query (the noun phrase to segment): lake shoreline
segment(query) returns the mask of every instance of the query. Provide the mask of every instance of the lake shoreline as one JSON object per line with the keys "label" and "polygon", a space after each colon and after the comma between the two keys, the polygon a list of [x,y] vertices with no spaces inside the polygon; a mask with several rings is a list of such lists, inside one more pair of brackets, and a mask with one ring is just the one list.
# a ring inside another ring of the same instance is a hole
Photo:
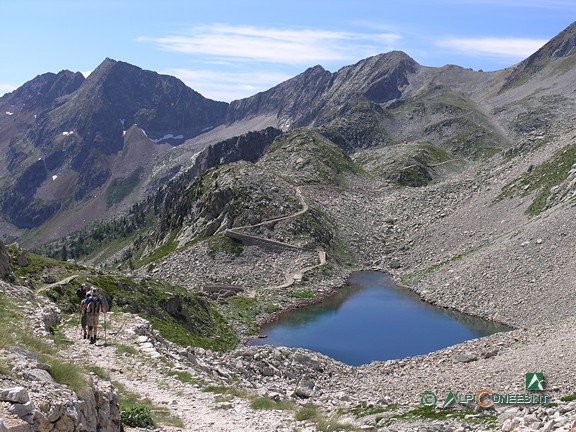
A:
{"label": "lake shoreline", "polygon": [[[390,273],[372,269],[350,272],[344,283],[320,298],[308,299],[274,314],[273,319],[261,320],[259,324],[259,336],[245,339],[242,346],[266,345],[301,347],[322,353],[352,366],[358,366],[374,361],[396,360],[416,355],[424,355],[472,339],[512,329],[497,323],[436,306],[422,300],[418,293],[398,283]],[[379,332],[382,328],[397,329],[393,332]],[[424,331],[415,331],[419,324]]]}

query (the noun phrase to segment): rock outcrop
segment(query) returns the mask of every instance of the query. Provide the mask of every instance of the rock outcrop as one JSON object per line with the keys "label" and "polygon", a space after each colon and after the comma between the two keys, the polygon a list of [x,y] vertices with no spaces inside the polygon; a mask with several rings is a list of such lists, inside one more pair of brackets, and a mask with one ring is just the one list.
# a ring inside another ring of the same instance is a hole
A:
{"label": "rock outcrop", "polygon": [[13,275],[12,274],[13,270],[11,262],[11,258],[6,249],[4,244],[0,239],[0,279],[11,279]]}

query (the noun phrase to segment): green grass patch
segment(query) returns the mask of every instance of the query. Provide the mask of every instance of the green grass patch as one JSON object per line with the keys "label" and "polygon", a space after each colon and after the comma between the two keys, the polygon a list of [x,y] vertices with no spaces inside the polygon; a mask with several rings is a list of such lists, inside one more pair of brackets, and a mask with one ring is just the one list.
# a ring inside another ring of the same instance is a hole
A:
{"label": "green grass patch", "polygon": [[13,370],[13,365],[5,360],[0,364],[0,376],[6,376],[11,377],[14,375]]}
{"label": "green grass patch", "polygon": [[85,371],[82,367],[73,363],[65,362],[57,358],[44,356],[41,359],[50,366],[49,371],[50,374],[57,383],[66,385],[77,393],[81,392],[89,387]]}
{"label": "green grass patch", "polygon": [[560,185],[568,176],[572,168],[576,162],[576,142],[559,150],[550,158],[544,162],[503,187],[501,192],[496,199],[497,201],[506,197],[510,197],[518,194],[524,196],[535,193],[535,197],[525,213],[530,216],[534,216],[539,214],[550,205],[549,200],[552,194],[551,190],[556,186]]}
{"label": "green grass patch", "polygon": [[272,304],[269,304],[264,307],[264,312],[269,314],[281,311],[282,309],[280,306]]}
{"label": "green grass patch", "polygon": [[[147,426],[162,424],[173,425],[177,427],[183,427],[183,423],[181,419],[171,416],[168,408],[155,406],[150,399],[144,398],[140,395],[129,391],[119,382],[112,383],[117,389],[119,397],[119,404],[122,418],[122,410],[127,417],[130,413],[136,422],[139,419],[153,422]],[[135,426],[138,427],[146,427],[144,426]]]}
{"label": "green grass patch", "polygon": [[576,394],[571,395],[565,396],[560,398],[560,400],[564,402],[568,402],[576,400]]}
{"label": "green grass patch", "polygon": [[[105,295],[111,310],[137,314],[150,321],[153,327],[161,333],[163,337],[182,346],[198,346],[208,349],[223,351],[235,347],[238,342],[238,337],[232,328],[210,300],[195,293],[189,292],[180,287],[151,279],[137,280],[119,275],[99,275],[81,276],[91,285],[97,286],[102,294]],[[76,283],[54,287],[46,292],[47,296],[60,305],[61,309],[67,312],[77,311]]]}
{"label": "green grass patch", "polygon": [[46,341],[35,336],[31,332],[25,329],[16,329],[14,333],[16,337],[16,341],[15,345],[17,345],[35,353],[39,354],[48,355],[52,355],[56,354],[56,349]]}
{"label": "green grass patch", "polygon": [[137,355],[139,351],[135,348],[131,346],[123,344],[118,344],[114,347],[116,348],[116,352],[120,355],[124,354],[133,355]]}
{"label": "green grass patch", "polygon": [[189,372],[185,371],[169,371],[166,375],[174,377],[180,381],[180,382],[190,384],[198,384],[198,380],[193,377]]}
{"label": "green grass patch", "polygon": [[212,393],[220,395],[231,395],[237,397],[244,398],[248,396],[246,393],[234,387],[226,386],[222,386],[210,385],[203,388],[202,391],[205,392]]}
{"label": "green grass patch", "polygon": [[307,405],[302,407],[295,413],[295,419],[298,421],[307,421],[305,420],[312,421],[318,419],[319,415],[318,408],[312,405]]}
{"label": "green grass patch", "polygon": [[120,417],[122,424],[131,427],[137,427],[146,428],[149,426],[154,426],[155,424],[151,414],[150,409],[146,406],[140,405],[136,405],[138,406],[124,408],[120,410]]}
{"label": "green grass patch", "polygon": [[313,291],[308,289],[306,290],[299,290],[293,291],[288,294],[288,296],[294,298],[307,299],[311,299],[316,297],[316,293]]}
{"label": "green grass patch", "polygon": [[256,318],[260,307],[256,299],[239,296],[235,296],[227,298],[227,303],[221,306],[221,310],[226,319],[237,323],[245,327],[247,335],[254,335],[258,334],[258,328],[256,322]]}
{"label": "green grass patch", "polygon": [[133,259],[133,268],[139,268],[148,265],[165,257],[171,253],[177,250],[178,243],[175,240],[179,232],[178,229],[171,232],[168,238],[162,245],[157,248],[150,254],[142,257],[138,259]]}
{"label": "green grass patch", "polygon": [[60,328],[52,328],[50,332],[52,335],[54,341],[57,348],[62,349],[71,346],[74,342],[67,338],[64,333]]}
{"label": "green grass patch", "polygon": [[250,406],[252,409],[259,410],[291,410],[295,408],[295,403],[291,401],[277,401],[271,398],[267,397],[256,397],[251,401]]}
{"label": "green grass patch", "polygon": [[2,324],[0,327],[0,348],[9,348],[15,344],[16,340],[15,330],[19,327],[19,322],[24,319],[20,309],[14,301],[9,301],[5,295],[0,295],[0,321]]}
{"label": "green grass patch", "polygon": [[8,245],[6,249],[11,257],[16,257],[22,254],[25,255],[27,265],[21,266],[16,263],[13,264],[15,279],[19,282],[26,280],[28,286],[36,289],[46,285],[45,279],[48,275],[56,280],[60,280],[78,273],[79,272],[86,272],[86,267],[80,265],[49,258],[26,251],[21,250],[13,245]]}
{"label": "green grass patch", "polygon": [[366,407],[359,405],[356,406],[349,411],[356,417],[361,417],[378,414],[395,410],[398,406],[396,404],[392,404],[382,407],[374,406]]}
{"label": "green grass patch", "polygon": [[98,366],[89,366],[88,370],[104,380],[110,381],[110,375],[109,370],[106,369]]}
{"label": "green grass patch", "polygon": [[456,419],[470,424],[479,425],[490,428],[496,427],[498,423],[497,417],[487,412],[476,413],[471,407],[465,410],[449,409],[442,409],[423,407],[420,407],[400,413],[386,416],[384,421],[380,421],[379,426],[388,426],[397,421],[401,421],[414,422],[422,420],[437,421],[446,421]]}

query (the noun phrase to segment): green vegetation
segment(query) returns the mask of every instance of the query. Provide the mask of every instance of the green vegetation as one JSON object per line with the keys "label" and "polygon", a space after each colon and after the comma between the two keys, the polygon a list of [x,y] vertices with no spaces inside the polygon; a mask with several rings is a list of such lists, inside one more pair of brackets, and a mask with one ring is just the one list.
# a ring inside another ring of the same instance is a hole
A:
{"label": "green vegetation", "polygon": [[120,417],[122,424],[131,427],[143,427],[154,426],[154,422],[151,415],[149,408],[145,406],[139,405],[134,407],[124,408],[120,410]]}
{"label": "green vegetation", "polygon": [[[29,326],[29,320],[26,320],[24,300],[18,300],[10,298],[4,295],[0,295],[0,322],[2,322],[2,326],[0,326],[0,348],[10,348],[16,346],[36,354],[41,361],[49,366],[48,371],[56,382],[68,386],[75,391],[79,392],[88,388],[88,382],[86,376],[86,371],[79,366],[66,361],[59,357],[57,349],[41,338],[34,336]],[[0,374],[9,375],[13,373],[4,366],[0,369]]]}
{"label": "green vegetation", "polygon": [[56,280],[60,280],[73,275],[80,271],[86,271],[85,267],[76,264],[64,262],[55,259],[49,258],[21,250],[14,245],[8,245],[6,248],[10,256],[15,257],[20,255],[24,255],[27,262],[26,266],[14,265],[14,276],[18,282],[27,281],[27,285],[34,288],[38,288],[46,284],[46,278],[50,277]]}
{"label": "green vegetation", "polygon": [[91,366],[87,369],[91,372],[95,374],[99,377],[105,380],[110,381],[110,375],[109,370],[103,368],[98,366]]}
{"label": "green vegetation", "polygon": [[150,254],[138,257],[131,252],[128,258],[129,258],[132,268],[139,268],[148,265],[157,261],[163,258],[173,252],[177,249],[177,243],[174,241],[179,231],[180,230],[174,230],[162,244],[154,249],[154,251]]}
{"label": "green vegetation", "polygon": [[550,206],[554,204],[550,199],[552,195],[553,188],[559,185],[566,180],[576,162],[576,142],[559,150],[550,158],[541,164],[529,170],[521,176],[510,183],[503,187],[501,192],[497,199],[498,200],[519,194],[525,196],[534,193],[536,194],[530,206],[527,208],[526,213],[531,216],[537,215]]}
{"label": "green vegetation", "polygon": [[306,290],[296,290],[289,293],[288,296],[294,298],[307,299],[311,299],[316,297],[316,293],[313,291],[308,289]]}
{"label": "green vegetation", "polygon": [[206,392],[222,395],[231,395],[237,397],[244,398],[249,396],[244,392],[234,387],[226,386],[220,386],[210,385],[203,388],[203,391]]}
{"label": "green vegetation", "polygon": [[241,255],[243,251],[243,246],[241,242],[237,240],[228,237],[222,234],[208,238],[209,253],[208,251],[209,256],[213,259],[216,257],[217,253],[222,253],[230,255],[237,256]]}
{"label": "green vegetation", "polygon": [[379,427],[388,426],[397,421],[402,421],[413,422],[421,420],[434,420],[439,421],[457,419],[468,423],[490,428],[497,426],[498,421],[496,416],[487,412],[475,413],[471,407],[464,410],[450,409],[433,409],[426,407],[420,407],[412,409],[400,413],[396,413],[382,417],[379,422]]}
{"label": "green vegetation", "polygon": [[335,110],[326,116],[333,120],[319,129],[322,134],[340,147],[347,151],[353,148],[362,148],[380,145],[388,145],[392,143],[392,140],[387,129],[386,122],[392,119],[387,110],[384,110],[379,106],[367,101],[363,102],[356,102],[356,106],[352,107],[346,114],[342,115]]}
{"label": "green vegetation", "polygon": [[[39,291],[57,304],[63,312],[71,314],[73,324],[77,325],[78,308],[77,287],[84,282],[98,287],[105,296],[111,310],[116,310],[138,314],[149,320],[154,328],[160,331],[163,337],[182,346],[198,346],[208,349],[221,351],[233,348],[238,342],[238,336],[210,300],[197,294],[188,292],[182,288],[150,279],[137,280],[120,275],[98,274],[85,267],[44,257],[31,253],[26,253],[28,264],[24,266],[14,265],[14,272],[18,278],[25,278],[28,284],[34,286],[43,286],[47,275],[56,280],[74,276],[69,282],[43,289]],[[48,345],[31,337],[29,333],[17,327],[4,326],[0,333],[0,345],[12,346],[17,341],[21,344]],[[235,316],[242,321],[249,322],[255,327],[256,306],[253,300],[246,300],[246,305],[241,304],[243,300],[231,300],[232,308],[238,305]],[[4,318],[1,322],[18,322],[17,309],[3,307]],[[54,333],[55,339],[61,346],[69,343],[56,328]],[[51,348],[36,346],[34,352],[50,352]],[[21,252],[13,246],[7,249],[13,257]],[[246,309],[252,312],[245,314]]]}
{"label": "green vegetation", "polygon": [[150,199],[142,203],[136,203],[131,207],[126,215],[110,221],[96,222],[82,229],[63,239],[58,240],[41,247],[34,251],[42,255],[65,261],[72,259],[79,259],[88,257],[98,253],[100,259],[104,259],[119,251],[132,241],[137,243],[142,241],[143,236],[157,218],[156,212],[160,210],[152,206]]}
{"label": "green vegetation", "polygon": [[346,267],[353,267],[357,262],[345,244],[339,236],[338,228],[328,215],[314,207],[309,207],[308,211],[293,219],[289,227],[291,235],[294,237],[296,243],[306,243],[308,248],[320,248],[325,249],[330,259],[329,263],[306,274],[305,278],[318,274],[329,275],[333,269],[332,265],[337,264]]}
{"label": "green vegetation", "polygon": [[545,136],[531,141],[526,141],[519,145],[510,148],[506,150],[504,154],[507,160],[513,159],[515,157],[522,154],[532,153],[551,142],[555,137],[547,130]]}
{"label": "green vegetation", "polygon": [[338,414],[327,418],[323,417],[319,418],[316,422],[316,429],[321,432],[344,431],[348,431],[352,432],[362,430],[352,425],[347,423],[341,423]]}
{"label": "green vegetation", "polygon": [[484,159],[508,146],[508,139],[500,134],[487,116],[478,107],[474,101],[446,86],[430,86],[427,93],[417,99],[403,103],[392,109],[390,114],[397,118],[403,118],[408,121],[415,119],[420,123],[427,125],[423,132],[429,141],[446,149],[452,154],[474,159]]}
{"label": "green vegetation", "polygon": [[65,336],[64,333],[61,328],[52,328],[51,327],[50,332],[52,335],[54,341],[57,348],[62,349],[73,344],[73,341],[72,341]]}
{"label": "green vegetation", "polygon": [[49,371],[50,374],[57,383],[66,385],[77,393],[79,393],[88,388],[88,383],[85,371],[83,368],[73,363],[65,362],[54,356],[41,356],[42,361],[50,366]]}
{"label": "green vegetation", "polygon": [[397,409],[399,405],[391,404],[383,407],[375,406],[371,406],[365,407],[367,406],[358,405],[351,409],[350,413],[359,418],[362,417],[372,415],[393,411]]}
{"label": "green vegetation", "polygon": [[363,169],[348,157],[341,148],[315,130],[305,129],[296,129],[281,136],[270,146],[258,162],[262,166],[273,172],[282,173],[282,177],[291,182],[298,184],[321,183],[327,183],[346,186],[345,174],[363,174]]}
{"label": "green vegetation", "polygon": [[277,401],[269,397],[256,397],[251,401],[250,406],[252,409],[259,410],[291,410],[295,408],[295,403],[290,401]]}
{"label": "green vegetation", "polygon": [[174,377],[180,381],[180,382],[190,384],[198,384],[198,380],[193,377],[192,376],[189,372],[185,371],[169,371],[166,375]]}
{"label": "green vegetation", "polygon": [[221,305],[221,310],[226,320],[242,325],[247,329],[246,334],[249,335],[256,335],[258,332],[258,328],[256,322],[256,318],[261,306],[256,299],[238,296],[228,297],[226,304]]}
{"label": "green vegetation", "polygon": [[31,330],[28,325],[29,320],[24,316],[25,300],[16,300],[0,294],[0,321],[2,324],[0,327],[0,348],[8,348],[17,346],[37,354],[50,355],[56,354],[55,348],[45,341],[33,335]]}
{"label": "green vegetation", "polygon": [[302,407],[295,413],[295,419],[298,421],[303,421],[307,420],[312,421],[317,420],[319,417],[318,408],[312,405],[307,405]]}
{"label": "green vegetation", "polygon": [[281,311],[282,309],[282,307],[278,305],[270,304],[266,304],[268,305],[264,306],[264,312],[269,314]]}
{"label": "green vegetation", "polygon": [[114,205],[119,203],[131,193],[140,181],[143,175],[144,169],[140,167],[134,171],[127,177],[114,179],[106,191],[106,202],[108,209]]}
{"label": "green vegetation", "polygon": [[[168,408],[155,406],[148,398],[143,398],[138,394],[130,392],[120,382],[113,382],[118,391],[121,421],[128,426],[137,427],[144,427],[162,424],[172,425],[181,428],[184,426],[182,420],[179,418],[171,416]],[[125,423],[125,421],[134,422],[133,424]],[[141,422],[140,425],[135,423]]]}
{"label": "green vegetation", "polygon": [[[138,314],[149,320],[154,328],[160,331],[163,337],[182,346],[198,346],[208,349],[221,351],[230,349],[238,344],[238,337],[210,300],[197,294],[188,292],[182,288],[150,279],[144,279],[139,281],[120,275],[103,275],[81,276],[80,280],[86,279],[90,285],[97,286],[105,295],[111,310],[117,310]],[[67,312],[74,313],[77,309],[77,300],[75,292],[78,282],[54,287],[45,292],[47,296],[60,305],[61,309]]]}
{"label": "green vegetation", "polygon": [[568,395],[560,398],[561,401],[566,402],[575,401],[576,399],[576,394],[571,394],[573,395]]}
{"label": "green vegetation", "polygon": [[117,353],[121,355],[123,354],[134,355],[138,354],[138,350],[135,348],[131,346],[123,344],[116,344],[115,346]]}
{"label": "green vegetation", "polygon": [[[1,364],[0,362],[0,376],[13,376],[13,365],[10,363],[6,362],[2,362]],[[1,340],[0,342],[1,344]]]}
{"label": "green vegetation", "polygon": [[371,176],[382,177],[401,186],[419,187],[427,185],[439,177],[439,173],[446,170],[455,171],[460,169],[463,159],[455,157],[448,152],[428,142],[409,144],[399,144],[395,146],[374,148],[361,151],[354,155],[355,160],[362,165]]}
{"label": "green vegetation", "polygon": [[487,245],[486,244],[482,244],[467,251],[435,264],[425,269],[401,276],[400,279],[401,283],[405,285],[412,286],[425,277],[437,271],[446,266],[478,251]]}

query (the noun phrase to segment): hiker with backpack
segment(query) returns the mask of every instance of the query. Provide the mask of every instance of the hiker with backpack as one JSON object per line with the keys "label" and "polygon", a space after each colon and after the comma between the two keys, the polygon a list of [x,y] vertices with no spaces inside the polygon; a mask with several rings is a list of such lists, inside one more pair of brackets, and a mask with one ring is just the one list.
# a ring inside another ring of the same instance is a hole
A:
{"label": "hiker with backpack", "polygon": [[87,317],[85,309],[83,306],[86,298],[88,294],[87,285],[86,283],[82,283],[80,287],[76,292],[77,296],[78,296],[80,301],[81,325],[83,337],[85,339],[87,339],[87,329],[86,331],[87,323]]}
{"label": "hiker with backpack", "polygon": [[98,295],[98,291],[96,287],[92,286],[85,299],[82,304],[84,312],[85,310],[88,331],[87,335],[90,340],[90,344],[95,344],[97,337],[97,328],[98,326],[100,313],[107,314],[107,306],[102,297]]}

